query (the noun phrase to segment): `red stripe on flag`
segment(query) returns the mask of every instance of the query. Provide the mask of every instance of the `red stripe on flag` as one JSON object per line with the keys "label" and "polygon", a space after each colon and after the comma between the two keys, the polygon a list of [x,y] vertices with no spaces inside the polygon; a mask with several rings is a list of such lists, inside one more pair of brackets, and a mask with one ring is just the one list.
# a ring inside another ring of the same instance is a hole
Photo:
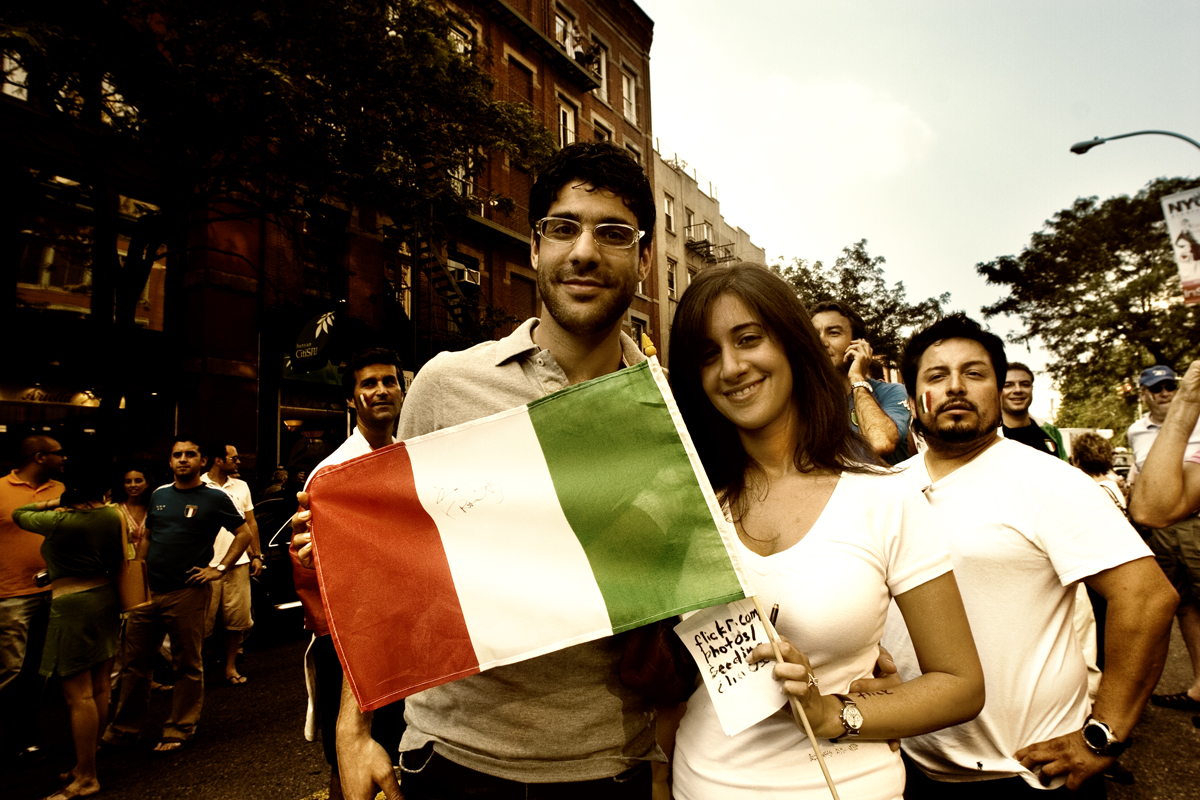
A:
{"label": "red stripe on flag", "polygon": [[[322,597],[336,648],[361,709],[368,711],[430,687],[480,672],[437,526],[418,501],[411,462],[403,442],[319,471],[310,482],[314,551]],[[361,465],[371,460],[370,469],[345,470],[346,465]]]}

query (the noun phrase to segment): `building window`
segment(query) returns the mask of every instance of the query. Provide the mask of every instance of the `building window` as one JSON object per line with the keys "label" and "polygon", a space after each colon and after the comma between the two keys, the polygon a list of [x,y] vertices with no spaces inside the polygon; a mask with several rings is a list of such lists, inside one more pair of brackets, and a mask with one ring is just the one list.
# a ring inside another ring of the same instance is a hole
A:
{"label": "building window", "polygon": [[633,75],[627,72],[622,72],[623,109],[624,117],[634,125],[638,125],[636,79]]}
{"label": "building window", "polygon": [[559,142],[561,148],[576,141],[577,117],[576,108],[568,102],[560,98],[558,103],[559,125]]}
{"label": "building window", "polygon": [[677,295],[676,288],[677,260],[667,257],[667,294],[669,299],[676,299]]}
{"label": "building window", "polygon": [[508,62],[508,92],[510,101],[523,101],[532,105],[533,98],[534,82],[532,70],[520,62],[510,58]]}
{"label": "building window", "polygon": [[405,241],[385,235],[384,246],[383,273],[387,298],[395,303],[408,319],[412,319],[412,280],[411,249]]}
{"label": "building window", "polygon": [[512,309],[517,316],[527,319],[537,316],[536,289],[535,281],[517,274],[510,274],[511,283]]}
{"label": "building window", "polygon": [[600,86],[593,91],[593,95],[606,103],[610,102],[607,65],[609,58],[608,47],[597,42],[593,51],[595,59],[593,66],[594,73],[600,82]]}
{"label": "building window", "polygon": [[674,233],[675,229],[674,223],[675,209],[674,200],[672,196],[668,195],[664,195],[664,215],[665,227],[668,232]]}
{"label": "building window", "polygon": [[558,44],[568,55],[575,57],[576,53],[582,53],[585,48],[584,38],[574,18],[560,7],[556,10],[555,23],[555,39]]}
{"label": "building window", "polygon": [[626,148],[631,154],[634,158],[637,163],[642,165],[642,156],[640,151],[634,145],[626,143]]}
{"label": "building window", "polygon": [[555,21],[555,41],[565,50],[570,51],[569,42],[573,21],[560,10],[556,12]]}
{"label": "building window", "polygon": [[460,54],[470,56],[473,51],[474,36],[472,31],[468,28],[453,23],[450,29],[450,39],[453,49]]}
{"label": "building window", "polygon": [[594,140],[598,142],[611,142],[613,139],[613,132],[608,127],[598,120],[594,120]]}
{"label": "building window", "polygon": [[690,286],[695,279],[699,271],[694,267],[688,267],[688,285]]}
{"label": "building window", "polygon": [[[40,175],[31,171],[43,196],[27,211],[16,216],[15,306],[52,312],[62,312],[82,318],[92,314],[92,257],[96,242],[91,210],[83,204],[87,186],[58,175]],[[143,261],[130,262],[130,248],[140,216],[160,213],[155,205],[120,195],[118,202],[118,232],[108,246],[115,246],[120,268],[118,279],[121,291],[136,294],[132,320],[124,319],[144,329],[162,331],[166,265],[161,251],[150,264]],[[141,285],[132,286],[134,279]]]}
{"label": "building window", "polygon": [[642,336],[646,334],[648,329],[646,321],[631,315],[630,319],[631,337],[640,351],[643,347],[642,340]]}
{"label": "building window", "polygon": [[689,208],[685,208],[685,234],[689,233],[695,222],[695,218],[693,210]]}
{"label": "building window", "polygon": [[27,81],[27,73],[18,61],[9,54],[1,54],[0,60],[3,70],[3,94],[22,100],[28,100]]}

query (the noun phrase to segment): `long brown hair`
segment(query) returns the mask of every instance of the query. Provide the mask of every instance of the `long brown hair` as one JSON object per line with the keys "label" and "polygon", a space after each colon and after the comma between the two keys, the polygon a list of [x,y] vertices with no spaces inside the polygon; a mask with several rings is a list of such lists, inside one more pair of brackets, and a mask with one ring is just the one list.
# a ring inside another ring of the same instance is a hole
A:
{"label": "long brown hair", "polygon": [[834,369],[804,307],[785,281],[760,264],[742,262],[705,268],[692,281],[677,306],[670,337],[670,379],[673,393],[712,484],[740,520],[747,508],[743,499],[747,473],[759,467],[745,452],[735,426],[715,409],[704,391],[701,380],[709,314],[720,296],[735,295],[752,311],[784,351],[793,372],[793,392],[803,419],[794,453],[795,467],[806,472],[817,469],[863,473],[880,472],[882,463],[864,439],[851,429],[842,376]]}

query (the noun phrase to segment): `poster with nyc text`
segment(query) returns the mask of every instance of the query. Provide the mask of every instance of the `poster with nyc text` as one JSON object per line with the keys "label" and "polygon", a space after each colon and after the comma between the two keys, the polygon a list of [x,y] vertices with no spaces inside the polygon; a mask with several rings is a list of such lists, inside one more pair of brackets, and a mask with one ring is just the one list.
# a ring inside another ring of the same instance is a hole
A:
{"label": "poster with nyc text", "polygon": [[1179,271],[1185,304],[1200,303],[1200,189],[1192,189],[1163,197],[1161,201],[1167,225],[1167,231],[1175,261]]}

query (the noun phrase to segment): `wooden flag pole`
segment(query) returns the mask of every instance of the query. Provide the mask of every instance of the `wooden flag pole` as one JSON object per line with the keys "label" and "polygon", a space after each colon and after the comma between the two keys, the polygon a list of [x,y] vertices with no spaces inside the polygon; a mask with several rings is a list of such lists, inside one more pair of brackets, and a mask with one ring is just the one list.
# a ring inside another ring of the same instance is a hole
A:
{"label": "wooden flag pole", "polygon": [[[817,760],[834,800],[840,799],[809,721],[800,702],[796,697],[788,695],[789,703],[794,719],[801,725],[809,740]],[[777,662],[784,663],[779,642],[779,637],[770,620],[761,607],[757,595],[751,597],[755,608],[760,620],[763,624],[774,653]]]}

